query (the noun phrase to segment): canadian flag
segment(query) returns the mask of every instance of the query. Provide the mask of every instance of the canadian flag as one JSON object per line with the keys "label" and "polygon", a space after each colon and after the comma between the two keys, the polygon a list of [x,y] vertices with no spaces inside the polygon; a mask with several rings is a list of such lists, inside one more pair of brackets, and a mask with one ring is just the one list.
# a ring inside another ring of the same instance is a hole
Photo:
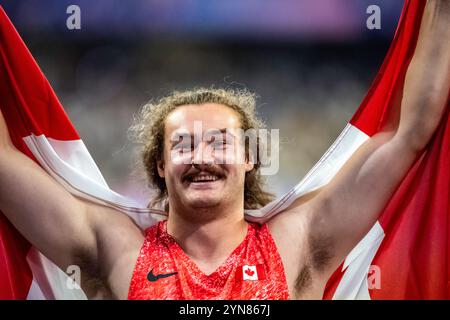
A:
{"label": "canadian flag", "polygon": [[249,280],[255,281],[258,280],[262,280],[266,278],[266,274],[265,272],[264,265],[262,264],[258,264],[256,265],[244,265],[238,268],[236,276],[237,279],[242,281]]}
{"label": "canadian flag", "polygon": [[[447,107],[440,126],[423,155],[409,172],[371,230],[350,253],[328,282],[324,295],[324,299],[450,299],[450,223],[450,107]],[[114,207],[130,215],[142,229],[155,223],[163,213],[135,206],[132,200],[123,197],[110,189],[70,121],[47,80],[41,71],[2,8],[0,6],[0,106],[13,141],[17,148],[40,164],[49,174],[70,192]],[[423,12],[425,1],[407,0],[395,37],[381,69],[361,106],[330,148],[304,178],[288,192],[260,210],[245,211],[247,220],[262,223],[284,210],[297,198],[328,183],[361,144],[377,132],[392,109],[397,107],[396,98],[401,92],[407,67],[413,55]],[[81,290],[69,290],[67,286],[67,274],[58,268],[30,245],[0,212],[0,299],[82,299],[86,297]],[[238,268],[236,277],[243,280],[258,280],[266,278],[263,265],[245,265]],[[372,269],[381,281],[380,285],[370,286],[367,278]]]}
{"label": "canadian flag", "polygon": [[[12,141],[17,148],[36,162],[71,193],[107,205],[112,206],[131,216],[143,229],[164,218],[163,212],[139,208],[135,202],[116,193],[109,188],[101,173],[69,119],[52,88],[1,6],[0,7],[0,108],[7,124]],[[86,299],[84,292],[72,286],[73,282],[68,278],[69,270],[61,270],[31,245],[0,212],[0,299]]]}

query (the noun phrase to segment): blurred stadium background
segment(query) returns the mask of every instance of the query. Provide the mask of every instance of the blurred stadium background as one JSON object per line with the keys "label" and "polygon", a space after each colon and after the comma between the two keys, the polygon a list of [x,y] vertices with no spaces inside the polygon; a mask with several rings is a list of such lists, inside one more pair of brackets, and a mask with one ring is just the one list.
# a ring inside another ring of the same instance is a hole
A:
{"label": "blurred stadium background", "polygon": [[[159,97],[174,89],[186,89],[198,86],[235,87],[246,87],[259,94],[258,109],[269,128],[280,128],[280,169],[278,175],[268,177],[268,189],[278,194],[292,187],[315,163],[334,140],[359,105],[379,68],[393,36],[403,3],[399,0],[137,0],[130,1],[112,0],[81,1],[48,0],[9,0],[0,2],[20,33],[52,85],[111,188],[146,204],[149,194],[142,172],[132,173],[135,166],[136,148],[127,138],[127,128],[131,125],[133,116],[149,99]],[[81,30],[68,30],[66,26],[67,7],[74,4],[81,8]],[[381,10],[381,30],[366,29],[367,9],[368,5],[378,5]]]}

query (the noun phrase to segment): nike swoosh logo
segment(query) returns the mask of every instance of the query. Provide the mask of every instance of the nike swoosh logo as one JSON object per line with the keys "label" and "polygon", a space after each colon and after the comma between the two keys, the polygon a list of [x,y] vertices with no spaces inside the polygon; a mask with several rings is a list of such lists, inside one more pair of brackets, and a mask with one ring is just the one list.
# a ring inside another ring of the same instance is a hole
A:
{"label": "nike swoosh logo", "polygon": [[165,274],[154,275],[153,273],[153,269],[148,273],[147,277],[148,281],[153,282],[154,282],[162,278],[166,278],[177,274],[177,272],[176,272]]}

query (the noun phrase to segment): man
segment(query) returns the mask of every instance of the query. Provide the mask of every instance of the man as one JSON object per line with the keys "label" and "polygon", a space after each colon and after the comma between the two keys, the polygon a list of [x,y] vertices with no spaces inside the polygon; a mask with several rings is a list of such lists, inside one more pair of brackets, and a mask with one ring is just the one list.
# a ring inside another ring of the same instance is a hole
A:
{"label": "man", "polygon": [[[32,244],[63,269],[74,264],[81,266],[84,280],[81,284],[89,298],[246,298],[321,298],[327,280],[349,252],[367,232],[401,180],[429,141],[441,118],[449,92],[450,78],[450,55],[449,36],[450,2],[442,0],[428,0],[414,57],[407,71],[398,121],[392,120],[381,133],[376,134],[360,147],[328,185],[295,201],[289,208],[261,227],[244,221],[244,208],[260,207],[269,199],[267,194],[251,188],[258,185],[257,163],[252,163],[250,155],[242,162],[232,157],[245,151],[236,138],[238,130],[258,127],[257,121],[252,123],[251,109],[244,108],[249,95],[210,90],[174,95],[163,100],[154,108],[144,109],[144,120],[149,120],[142,133],[148,140],[144,160],[149,178],[160,190],[160,199],[168,196],[168,220],[152,227],[144,233],[123,213],[73,197],[33,162],[16,150],[10,141],[5,123],[0,116],[0,208],[14,225]],[[202,133],[219,128],[224,139],[202,140],[189,146],[175,139],[181,131],[195,136],[194,121],[202,122]],[[190,162],[174,161],[177,155],[181,157],[190,156]],[[229,153],[215,152],[228,148],[234,149]],[[228,154],[227,162],[216,156]]]}

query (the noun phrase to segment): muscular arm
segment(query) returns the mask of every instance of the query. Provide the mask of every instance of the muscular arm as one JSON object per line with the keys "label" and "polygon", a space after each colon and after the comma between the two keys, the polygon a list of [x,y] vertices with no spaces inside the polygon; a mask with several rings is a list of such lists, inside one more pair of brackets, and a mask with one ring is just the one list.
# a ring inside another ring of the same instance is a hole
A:
{"label": "muscular arm", "polygon": [[82,267],[82,285],[84,279],[97,277],[105,281],[110,290],[122,297],[126,297],[128,283],[121,273],[131,273],[132,263],[129,267],[130,258],[129,253],[136,254],[136,250],[140,245],[142,235],[138,227],[134,225],[127,216],[115,210],[83,201],[73,196],[61,186],[33,161],[17,150],[11,142],[5,122],[0,111],[0,209],[26,239],[63,270],[73,263]]}
{"label": "muscular arm", "polygon": [[72,264],[74,256],[95,250],[96,245],[95,236],[87,216],[86,206],[67,192],[60,186],[43,170],[30,159],[17,150],[10,140],[4,119],[0,112],[0,137],[1,141],[0,150],[0,208],[13,225],[35,246],[48,257],[64,270],[66,266]]}
{"label": "muscular arm", "polygon": [[450,2],[446,0],[428,0],[426,6],[415,53],[406,74],[404,90],[401,105],[400,121],[397,130],[382,132],[373,136],[356,152],[319,196],[311,204],[313,213],[310,230],[312,243],[324,239],[331,244],[329,271],[333,271],[342,261],[349,252],[372,227],[380,213],[411,166],[422,152],[437,128],[445,108],[450,86],[450,43],[445,40],[450,38]]}
{"label": "muscular arm", "polygon": [[[358,149],[328,185],[327,185],[311,200],[290,208],[285,217],[278,218],[286,225],[301,225],[306,237],[300,239],[308,243],[308,247],[301,247],[305,257],[309,257],[313,269],[327,278],[339,265],[350,251],[370,229],[376,221],[380,212],[387,203],[398,185],[414,162],[424,149],[438,126],[445,108],[450,86],[450,45],[447,40],[450,36],[450,2],[446,0],[428,0],[426,6],[415,53],[407,71],[401,106],[400,121],[398,126],[390,126],[372,137]],[[275,231],[277,222],[273,222]]]}

